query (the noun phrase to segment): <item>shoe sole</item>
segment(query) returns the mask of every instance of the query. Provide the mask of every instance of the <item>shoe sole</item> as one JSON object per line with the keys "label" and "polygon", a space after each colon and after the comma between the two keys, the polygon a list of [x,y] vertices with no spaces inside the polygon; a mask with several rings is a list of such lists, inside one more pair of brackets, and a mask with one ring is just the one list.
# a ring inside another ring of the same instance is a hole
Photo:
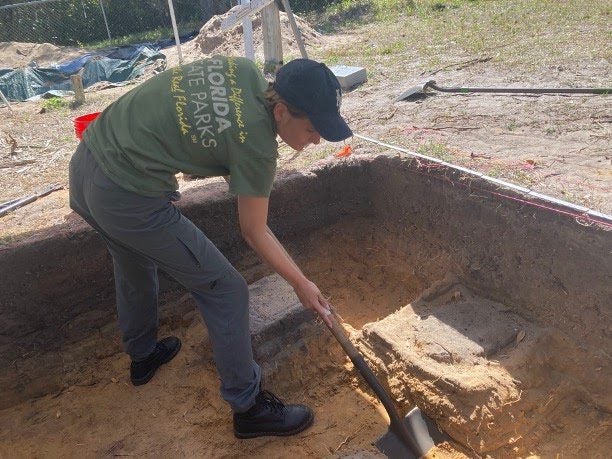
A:
{"label": "shoe sole", "polygon": [[148,374],[144,377],[139,379],[131,379],[131,381],[134,386],[138,386],[143,385],[149,382],[154,376],[157,370],[162,365],[167,363],[173,359],[177,355],[180,350],[182,346],[182,342],[179,340],[179,344],[173,352],[166,358],[154,369]]}
{"label": "shoe sole", "polygon": [[241,439],[247,439],[259,437],[264,436],[291,436],[299,433],[305,430],[311,426],[314,421],[314,416],[311,412],[310,416],[304,424],[290,431],[282,432],[263,432],[241,433],[234,430],[234,434],[236,438]]}

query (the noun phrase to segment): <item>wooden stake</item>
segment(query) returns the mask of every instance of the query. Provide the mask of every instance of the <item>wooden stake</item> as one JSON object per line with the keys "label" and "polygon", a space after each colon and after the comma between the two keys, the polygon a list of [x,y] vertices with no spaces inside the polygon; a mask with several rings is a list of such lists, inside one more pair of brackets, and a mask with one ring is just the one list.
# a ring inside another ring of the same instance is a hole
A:
{"label": "wooden stake", "polygon": [[75,95],[75,105],[82,105],[85,101],[85,97],[82,78],[81,74],[79,73],[70,76]]}
{"label": "wooden stake", "polygon": [[264,73],[275,73],[283,63],[282,41],[279,11],[275,1],[261,10],[262,20],[264,59]]}
{"label": "wooden stake", "polygon": [[303,39],[300,31],[294,16],[288,0],[281,0],[286,13],[300,51],[302,58],[308,59],[308,57]]}
{"label": "wooden stake", "polygon": [[[245,55],[249,60],[255,61],[255,56],[253,36],[253,31],[252,20],[249,14],[242,21],[243,30],[243,34],[245,49]],[[241,4],[246,5],[250,3],[249,0],[241,0]]]}

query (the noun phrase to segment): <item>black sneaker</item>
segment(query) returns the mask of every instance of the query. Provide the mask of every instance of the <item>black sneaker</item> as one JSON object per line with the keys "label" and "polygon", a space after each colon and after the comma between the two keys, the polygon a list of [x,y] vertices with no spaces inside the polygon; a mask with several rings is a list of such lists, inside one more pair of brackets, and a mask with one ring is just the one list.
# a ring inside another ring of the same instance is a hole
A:
{"label": "black sneaker", "polygon": [[262,390],[257,396],[255,405],[247,411],[243,413],[234,413],[233,420],[235,437],[243,439],[264,436],[288,436],[296,434],[306,429],[312,425],[314,418],[312,411],[306,406],[298,404],[286,405],[272,393],[268,391]]}
{"label": "black sneaker", "polygon": [[181,347],[181,342],[179,338],[171,336],[163,339],[157,342],[155,349],[145,360],[136,362],[132,360],[130,371],[131,381],[134,386],[143,385],[150,381],[159,367],[173,359],[178,353]]}

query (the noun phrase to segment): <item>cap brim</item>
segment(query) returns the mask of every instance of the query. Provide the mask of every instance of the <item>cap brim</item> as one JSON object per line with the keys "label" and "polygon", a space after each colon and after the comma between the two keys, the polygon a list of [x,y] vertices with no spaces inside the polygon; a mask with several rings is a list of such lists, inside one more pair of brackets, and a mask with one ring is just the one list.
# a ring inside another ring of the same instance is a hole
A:
{"label": "cap brim", "polygon": [[317,131],[325,140],[335,142],[345,140],[353,135],[352,131],[347,124],[339,114],[332,113],[330,114],[322,114],[310,116],[310,120]]}

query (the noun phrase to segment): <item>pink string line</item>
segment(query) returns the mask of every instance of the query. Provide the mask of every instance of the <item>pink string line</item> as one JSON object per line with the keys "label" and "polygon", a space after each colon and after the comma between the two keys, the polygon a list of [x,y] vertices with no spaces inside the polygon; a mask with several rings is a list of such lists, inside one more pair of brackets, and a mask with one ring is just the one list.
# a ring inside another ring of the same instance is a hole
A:
{"label": "pink string line", "polygon": [[536,207],[544,209],[561,214],[573,217],[580,223],[580,220],[585,220],[590,223],[601,225],[607,228],[612,230],[612,224],[604,221],[598,220],[592,217],[587,214],[583,214],[567,211],[552,207],[532,201],[530,201],[515,197],[492,191],[488,191],[492,194],[515,201],[530,205]]}
{"label": "pink string line", "polygon": [[[474,187],[475,190],[489,193],[518,202],[550,211],[562,215],[570,216],[575,219],[576,223],[585,226],[592,224],[600,225],[605,230],[612,230],[612,223],[594,218],[587,213],[579,213],[564,210],[532,201],[519,198],[496,192]],[[438,170],[448,167],[443,164],[424,164],[424,158],[420,158],[413,154],[411,159],[416,161],[416,173],[429,176],[440,180],[467,187],[467,184],[455,181],[450,179],[447,176],[441,177],[436,176],[428,172],[434,170]],[[410,154],[407,150],[400,148],[357,134],[355,136],[366,141],[374,143],[387,148]],[[426,173],[419,172],[418,169],[426,169]]]}
{"label": "pink string line", "polygon": [[558,208],[508,195],[501,193],[476,187],[468,186],[466,183],[458,182],[447,177],[448,176],[441,177],[428,173],[431,170],[440,169],[447,166],[434,164],[424,164],[416,158],[417,169],[426,169],[427,172],[415,172],[421,175],[425,175],[445,182],[449,182],[454,185],[458,185],[478,191],[492,194],[504,198],[543,209],[560,214],[569,216],[575,219],[578,224],[586,225],[583,223],[600,225],[606,229],[604,230],[612,230],[612,224],[601,220],[596,219],[587,214],[583,214],[575,212],[567,211]]}

